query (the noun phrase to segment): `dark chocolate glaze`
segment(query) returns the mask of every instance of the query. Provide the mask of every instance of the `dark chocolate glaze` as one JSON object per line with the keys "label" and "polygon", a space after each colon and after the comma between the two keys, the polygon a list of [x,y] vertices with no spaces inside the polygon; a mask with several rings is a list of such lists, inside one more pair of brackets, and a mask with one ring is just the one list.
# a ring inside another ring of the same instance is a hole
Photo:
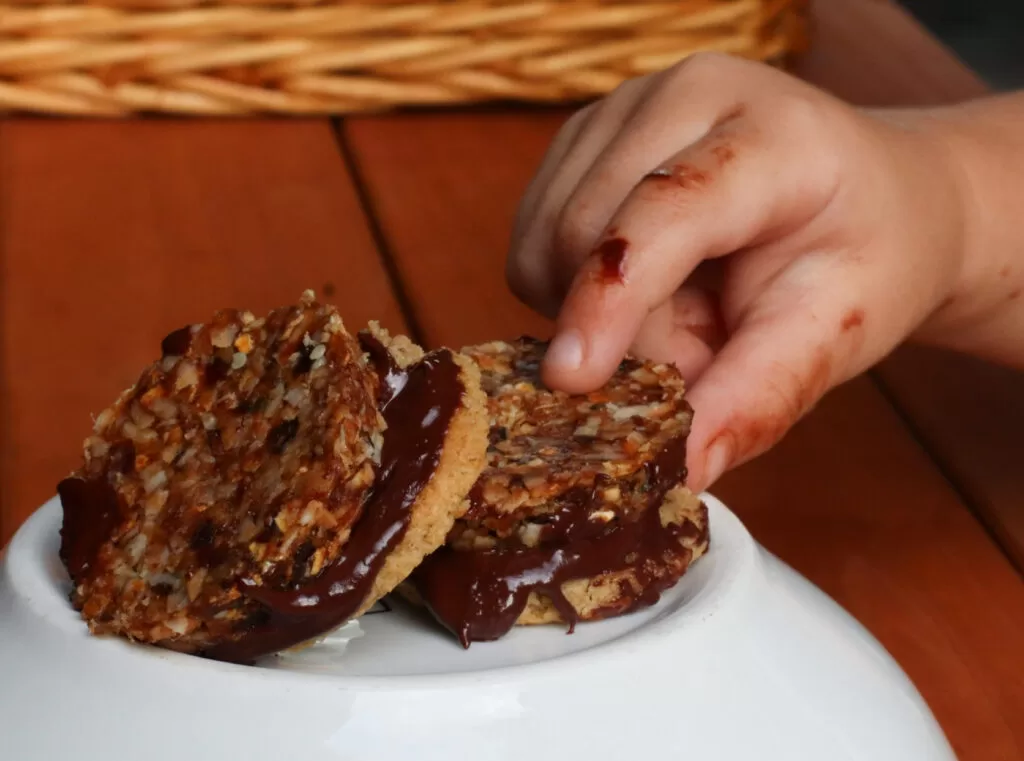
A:
{"label": "dark chocolate glaze", "polygon": [[379,404],[383,406],[388,404],[393,397],[402,390],[407,381],[407,373],[398,366],[391,354],[383,344],[369,332],[364,331],[359,334],[362,347],[370,357],[370,361],[376,368],[380,380],[379,385]]}
{"label": "dark chocolate glaze", "polygon": [[215,384],[226,378],[230,368],[230,364],[226,361],[215,355],[207,364],[204,373],[206,382],[211,385]]}
{"label": "dark chocolate glaze", "polygon": [[[575,487],[564,494],[559,500],[561,504],[558,509],[548,514],[531,517],[528,521],[540,527],[540,544],[558,543],[562,544],[579,539],[594,538],[607,532],[607,527],[600,523],[588,520],[580,520],[580,516],[586,515],[590,507],[599,501],[599,493],[613,483],[613,478],[600,472],[591,487]],[[479,480],[467,495],[468,507],[465,518],[479,520],[492,513],[492,508],[483,496]],[[505,531],[521,521],[522,517],[514,513],[510,513],[489,524],[500,531]],[[456,539],[461,532],[461,526],[455,525],[449,536]]]}
{"label": "dark chocolate glaze", "polygon": [[688,523],[662,526],[659,509],[668,491],[685,480],[685,437],[669,442],[647,468],[649,501],[641,516],[630,522],[621,522],[595,536],[588,520],[588,499],[570,500],[562,511],[553,517],[557,536],[565,540],[536,548],[460,551],[445,547],[430,555],[413,575],[414,585],[436,618],[457,636],[465,648],[472,642],[495,640],[509,632],[523,611],[532,591],[548,597],[573,632],[579,616],[560,590],[564,582],[632,568],[643,591],[629,603],[628,610],[657,603],[662,591],[675,581],[673,574],[657,579],[647,566],[664,566],[664,558],[678,556],[680,538],[693,532]]}
{"label": "dark chocolate glaze", "polygon": [[77,477],[63,479],[57,487],[63,511],[63,519],[59,555],[74,582],[79,583],[87,576],[104,543],[111,538],[123,514],[117,494],[107,481],[101,478],[87,480]]}
{"label": "dark chocolate glaze", "polygon": [[604,283],[624,283],[624,261],[628,242],[622,237],[614,237],[605,240],[598,247],[594,253],[600,260],[600,278]]}
{"label": "dark chocolate glaze", "polygon": [[[347,621],[361,607],[386,559],[402,539],[409,525],[411,508],[439,464],[447,431],[464,393],[459,367],[446,349],[429,355],[403,373],[399,391],[385,405],[382,412],[387,424],[381,455],[381,464],[361,518],[353,528],[343,555],[314,579],[284,588],[266,588],[244,581],[239,591],[262,605],[266,615],[254,617],[253,626],[240,639],[214,646],[201,654],[218,660],[251,663],[260,657],[315,638]],[[364,347],[377,343],[367,351],[376,356],[376,347],[391,357],[374,338],[363,335]],[[393,365],[388,365],[386,373],[396,371]]]}
{"label": "dark chocolate glaze", "polygon": [[185,326],[170,333],[162,340],[161,345],[162,354],[164,357],[171,356],[181,356],[185,354],[190,347],[192,338],[190,326]]}

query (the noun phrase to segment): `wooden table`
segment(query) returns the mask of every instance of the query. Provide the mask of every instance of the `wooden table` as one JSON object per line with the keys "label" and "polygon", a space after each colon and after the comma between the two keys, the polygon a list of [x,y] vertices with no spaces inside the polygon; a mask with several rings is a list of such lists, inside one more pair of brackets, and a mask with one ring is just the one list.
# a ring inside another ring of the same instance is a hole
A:
{"label": "wooden table", "polygon": [[[160,336],[225,304],[266,310],[313,286],[338,304],[351,326],[375,318],[432,346],[549,330],[506,292],[502,274],[506,241],[517,199],[566,112],[504,109],[329,120],[87,122],[12,120],[0,124],[0,230],[3,260],[3,314],[0,545],[73,465],[91,413],[108,403],[154,355]],[[1024,462],[1024,396],[1021,376],[937,353],[906,350],[832,394],[777,450],[724,479],[716,491],[737,511],[759,540],[849,608],[889,648],[924,693],[963,761],[1024,759]],[[907,17],[883,1],[822,0],[816,4],[817,45],[801,64],[800,74],[859,104],[922,104],[954,100],[983,92],[983,85]]]}

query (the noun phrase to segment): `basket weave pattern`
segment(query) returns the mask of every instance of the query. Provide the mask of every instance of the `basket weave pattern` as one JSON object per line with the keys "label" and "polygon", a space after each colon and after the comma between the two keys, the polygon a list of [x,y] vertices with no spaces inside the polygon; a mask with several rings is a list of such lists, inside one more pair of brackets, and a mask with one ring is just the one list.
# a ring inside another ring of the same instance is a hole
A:
{"label": "basket weave pattern", "polygon": [[779,64],[805,44],[804,0],[334,0],[328,3],[258,0],[97,0],[0,2],[0,110],[77,115],[126,115],[142,112],[221,115],[254,113],[335,114],[380,110],[399,106],[452,104],[491,101],[570,102],[604,94],[628,78],[659,70],[696,51],[715,50]]}

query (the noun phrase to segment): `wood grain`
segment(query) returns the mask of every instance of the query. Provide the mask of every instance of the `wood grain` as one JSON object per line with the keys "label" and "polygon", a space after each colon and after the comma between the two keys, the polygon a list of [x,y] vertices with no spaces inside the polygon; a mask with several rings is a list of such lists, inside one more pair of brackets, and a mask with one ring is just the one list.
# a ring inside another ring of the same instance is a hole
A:
{"label": "wood grain", "polygon": [[7,533],[53,492],[56,481],[76,466],[89,419],[134,380],[141,368],[157,356],[160,337],[180,325],[205,319],[217,308],[233,305],[262,310],[296,299],[303,289],[332,290],[347,322],[358,325],[373,317],[399,329],[401,319],[328,121],[231,123],[80,123],[13,120],[0,127],[0,187],[4,225],[3,336],[9,439],[3,462],[4,495],[8,510]]}
{"label": "wood grain", "polygon": [[926,348],[908,347],[894,355],[876,370],[876,375],[903,412],[909,423],[999,542],[1005,548],[1020,571],[1024,572],[1024,471],[1021,464],[1024,447],[1024,374],[969,358]]}
{"label": "wood grain", "polygon": [[[776,450],[728,477],[718,488],[762,542],[830,593],[871,629],[893,653],[921,689],[964,761],[991,761],[1018,757],[1024,749],[1024,679],[1024,656],[1018,647],[1024,619],[1024,586],[1015,571],[902,424],[899,417],[869,378],[861,378],[835,392]],[[516,204],[563,115],[510,113],[408,115],[348,120],[345,129],[365,189],[429,343],[452,345],[539,330],[546,325],[517,305],[502,282],[505,246]]]}
{"label": "wood grain", "polygon": [[463,345],[496,337],[490,332],[495,322],[545,338],[551,326],[513,298],[505,283],[503,254],[507,246],[518,199],[547,142],[566,116],[564,111],[510,112],[453,113],[430,117],[404,116],[347,120],[343,128],[357,169],[362,171],[373,208],[386,233],[386,245],[403,274],[403,285],[412,300],[412,314],[427,342],[435,342],[444,330],[447,340]]}

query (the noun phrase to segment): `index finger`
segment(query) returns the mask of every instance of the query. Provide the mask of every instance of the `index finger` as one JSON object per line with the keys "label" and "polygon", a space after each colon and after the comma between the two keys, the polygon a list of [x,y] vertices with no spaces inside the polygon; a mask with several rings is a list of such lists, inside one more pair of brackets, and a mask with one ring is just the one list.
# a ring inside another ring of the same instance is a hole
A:
{"label": "index finger", "polygon": [[577,274],[556,323],[556,335],[544,360],[544,380],[549,386],[573,393],[587,393],[606,382],[622,359],[648,314],[669,298],[704,259],[721,256],[754,245],[781,228],[800,225],[825,207],[835,190],[835,172],[827,157],[813,164],[800,160],[807,153],[798,130],[785,129],[783,124],[767,128],[750,114],[728,121],[670,159],[640,181],[615,212],[596,248]]}

